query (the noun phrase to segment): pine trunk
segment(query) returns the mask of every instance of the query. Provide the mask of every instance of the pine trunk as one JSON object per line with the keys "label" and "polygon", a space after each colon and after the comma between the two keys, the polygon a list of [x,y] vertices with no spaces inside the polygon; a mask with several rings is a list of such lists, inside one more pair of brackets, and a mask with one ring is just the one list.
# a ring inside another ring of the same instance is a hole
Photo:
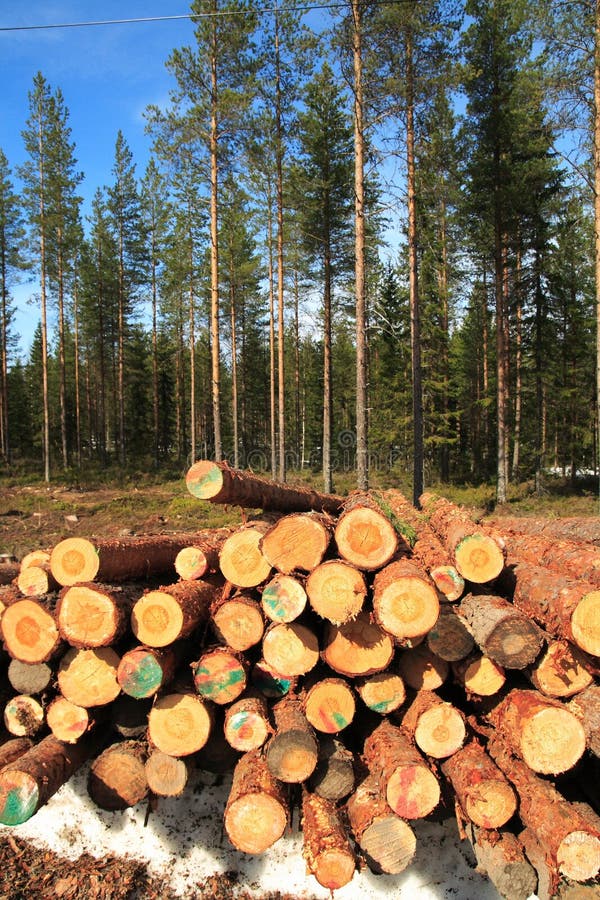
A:
{"label": "pine trunk", "polygon": [[29,599],[22,599],[10,604],[3,613],[0,626],[5,646],[10,656],[24,663],[34,664],[47,662],[57,655],[63,645],[56,622],[56,618],[51,604]]}
{"label": "pine trunk", "polygon": [[287,624],[273,624],[265,632],[262,646],[264,659],[273,670],[284,675],[292,678],[306,674],[314,668],[319,660],[319,643],[317,635],[309,628],[295,622]]}
{"label": "pine trunk", "polygon": [[398,536],[391,522],[370,494],[362,492],[354,492],[344,504],[343,511],[336,524],[334,535],[338,551],[341,557],[358,568],[367,571],[374,571],[389,563],[395,555],[398,548]]}
{"label": "pine trunk", "polygon": [[148,737],[151,744],[158,749],[170,756],[187,756],[198,751],[204,747],[212,730],[212,718],[211,711],[199,696],[190,692],[177,692],[163,695],[154,703],[148,717]]}
{"label": "pine trunk", "polygon": [[413,739],[418,747],[425,755],[438,759],[444,759],[451,756],[460,750],[466,739],[465,717],[460,710],[431,691],[418,691],[410,704],[401,715],[400,720],[402,727]]}
{"label": "pine trunk", "polygon": [[439,615],[440,605],[436,589],[423,570],[410,560],[401,559],[389,564],[375,575],[373,586],[373,606],[375,619],[382,628],[398,640],[409,640],[422,637],[434,627]]}
{"label": "pine trunk", "polygon": [[307,783],[310,790],[327,800],[338,801],[348,796],[355,787],[355,763],[354,754],[337,739],[324,735],[320,737],[317,764]]}
{"label": "pine trunk", "polygon": [[466,626],[462,618],[458,616],[454,608],[444,605],[440,609],[440,614],[435,624],[428,633],[426,639],[429,649],[440,658],[448,662],[457,662],[467,657],[474,650],[475,641],[473,636]]}
{"label": "pine trunk", "polygon": [[321,654],[324,661],[337,673],[351,677],[368,675],[385,670],[391,662],[394,654],[394,645],[392,637],[375,623],[367,612],[362,611],[353,619],[339,626],[330,623],[326,625],[324,643]]}
{"label": "pine trunk", "polygon": [[112,648],[108,647],[86,649],[71,648],[62,657],[59,664],[57,679],[62,695],[76,705],[87,708],[106,705],[116,699],[120,692],[120,686],[117,680],[117,674],[120,658]]}
{"label": "pine trunk", "polygon": [[472,825],[467,830],[467,836],[473,848],[479,870],[485,873],[500,895],[507,900],[525,900],[536,893],[538,882],[536,872],[525,853],[523,846],[515,835],[508,831],[495,832]]}
{"label": "pine trunk", "polygon": [[263,636],[265,625],[260,603],[250,594],[239,593],[230,598],[221,598],[212,606],[210,619],[212,628],[218,639],[235,651],[243,652],[260,643]]}
{"label": "pine trunk", "polygon": [[588,749],[600,759],[600,684],[592,684],[581,692],[570,701],[567,707],[582,723],[584,730]]}
{"label": "pine trunk", "polygon": [[330,543],[332,528],[331,517],[316,513],[287,514],[276,521],[263,536],[260,543],[260,550],[271,566],[281,573],[288,575],[297,572],[310,572],[320,564]]}
{"label": "pine trunk", "polygon": [[314,611],[321,617],[336,625],[341,625],[355,619],[361,610],[367,595],[367,584],[363,573],[353,565],[341,560],[332,559],[322,563],[313,570],[308,577],[305,587],[309,602]]}
{"label": "pine trunk", "polygon": [[243,696],[226,709],[224,721],[224,734],[227,741],[234,749],[244,753],[253,750],[257,750],[263,746],[273,730],[270,723],[269,710],[266,699],[259,694],[255,693]]}
{"label": "pine trunk", "polygon": [[81,648],[108,646],[116,643],[129,628],[132,609],[143,588],[133,586],[117,587],[91,582],[66,587],[60,591],[56,609],[57,624],[62,638],[72,646]]}
{"label": "pine trunk", "polygon": [[226,647],[218,646],[206,650],[201,656],[197,662],[192,663],[191,669],[196,690],[204,699],[220,705],[226,705],[238,699],[245,689],[247,682],[247,663],[242,655]]}

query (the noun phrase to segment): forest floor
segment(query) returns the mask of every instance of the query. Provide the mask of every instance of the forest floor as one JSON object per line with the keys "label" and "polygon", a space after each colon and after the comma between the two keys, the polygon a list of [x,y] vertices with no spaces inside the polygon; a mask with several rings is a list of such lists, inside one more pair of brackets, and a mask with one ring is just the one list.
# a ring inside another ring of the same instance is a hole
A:
{"label": "forest floor", "polygon": [[[130,533],[184,532],[241,521],[241,511],[199,502],[188,494],[183,478],[160,483],[140,479],[120,485],[100,484],[87,486],[56,483],[48,486],[36,480],[26,484],[0,478],[0,558],[19,560],[25,553],[38,548],[50,548],[63,538],[75,534],[87,537],[115,536]],[[7,828],[0,831],[0,900],[65,898],[69,900],[168,900],[183,896],[191,900],[248,900],[260,896],[261,900],[291,900],[301,894],[281,894],[279,888],[294,890],[288,875],[277,876],[273,887],[250,892],[240,867],[207,872],[182,894],[173,892],[169,878],[160,875],[144,855],[124,857],[91,841],[92,852],[78,850],[78,856],[61,852],[60,841],[37,841]],[[506,508],[496,509],[494,514],[559,516],[564,515],[598,515],[598,498],[595,490],[584,485],[575,493],[561,481],[537,497],[527,484],[515,492]],[[446,855],[439,860],[460,871],[454,884],[437,881],[434,894],[424,893],[424,883],[404,887],[390,886],[395,895],[449,897],[493,896],[461,849],[457,862],[458,839],[453,838],[456,824],[451,820],[444,832],[431,832],[431,839],[447,843]],[[475,508],[481,516],[492,507],[493,488],[452,488],[436,486],[438,491],[456,502]],[[340,482],[336,489],[343,494],[353,486]],[[379,888],[372,894],[362,886],[362,897],[379,896]],[[77,815],[67,803],[66,817]],[[387,480],[376,487],[397,486]],[[301,893],[302,897],[322,895]]]}

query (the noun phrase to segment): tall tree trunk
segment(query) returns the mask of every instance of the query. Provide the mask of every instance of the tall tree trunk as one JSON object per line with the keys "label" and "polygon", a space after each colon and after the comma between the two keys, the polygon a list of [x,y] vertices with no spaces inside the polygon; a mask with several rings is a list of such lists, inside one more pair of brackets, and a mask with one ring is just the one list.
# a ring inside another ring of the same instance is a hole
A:
{"label": "tall tree trunk", "polygon": [[301,427],[300,423],[301,411],[301,389],[300,366],[300,331],[299,308],[299,281],[297,264],[294,268],[294,374],[295,418],[295,446],[296,468],[303,469],[303,455],[301,449]]}
{"label": "tall tree trunk", "polygon": [[[446,200],[442,195],[439,202],[439,225],[441,249],[441,256],[438,283],[440,300],[442,307],[442,327],[443,331],[442,340],[442,371],[443,387],[442,410],[444,425],[444,437],[448,435],[449,427],[449,301],[448,276],[448,234]],[[444,441],[441,448],[440,461],[440,479],[444,483],[449,481],[450,449],[448,443]]]}
{"label": "tall tree trunk", "polygon": [[[496,333],[497,367],[497,478],[496,501],[500,504],[505,503],[507,498],[506,436],[508,431],[506,403],[507,393],[505,358],[507,354],[507,348],[505,344],[505,321],[507,317],[504,292],[505,278],[504,246],[499,197],[495,196],[495,204],[494,241],[495,239],[494,257],[495,289]],[[495,156],[496,172],[499,172],[500,163],[498,150],[495,150]],[[500,187],[497,181],[495,189],[497,195]]]}
{"label": "tall tree trunk", "polygon": [[411,349],[413,425],[413,502],[417,507],[424,488],[424,453],[422,376],[420,322],[420,305],[418,277],[416,205],[415,184],[416,179],[415,162],[414,103],[413,40],[412,30],[409,25],[405,33],[406,69],[406,114],[407,118],[406,131],[408,190],[408,243],[409,265],[409,294],[411,337]]}
{"label": "tall tree trunk", "polygon": [[196,356],[195,315],[195,305],[193,271],[193,240],[191,232],[189,236],[190,249],[189,256],[189,308],[188,312],[189,330],[190,378],[190,455],[192,463],[196,460],[196,437],[197,433],[196,420]]}
{"label": "tall tree trunk", "polygon": [[534,348],[537,423],[536,428],[536,457],[535,488],[537,493],[541,492],[543,487],[544,445],[544,401],[543,368],[544,364],[543,353],[543,321],[544,315],[543,290],[541,278],[541,262],[539,250],[536,248],[534,260],[535,294],[535,350]]}
{"label": "tall tree trunk", "polygon": [[125,465],[126,459],[125,436],[125,400],[124,396],[125,348],[125,271],[123,222],[119,220],[119,264],[118,287],[118,344],[117,377],[118,428],[119,460],[121,467]]}
{"label": "tall tree trunk", "polygon": [[330,494],[333,490],[332,461],[331,456],[333,409],[332,396],[332,340],[331,287],[331,263],[329,246],[326,247],[324,266],[325,271],[323,304],[324,324],[323,395],[323,477],[324,491]]}
{"label": "tall tree trunk", "polygon": [[[212,28],[211,77],[211,114],[210,137],[210,231],[211,243],[210,258],[211,280],[211,353],[213,424],[214,444],[214,459],[219,462],[222,458],[220,384],[219,295],[218,220],[218,83],[217,56],[217,26],[215,17]],[[213,15],[217,15],[217,2],[213,0],[211,7]]]}
{"label": "tall tree trunk", "polygon": [[483,396],[486,402],[483,409],[483,430],[485,443],[483,456],[484,461],[485,474],[488,478],[490,467],[489,448],[490,450],[489,417],[487,401],[489,398],[489,346],[488,301],[487,272],[485,260],[483,263],[483,285],[482,308],[482,333],[483,339],[482,354],[483,372],[482,370],[483,382]]}
{"label": "tall tree trunk", "polygon": [[236,310],[235,271],[233,248],[230,252],[229,268],[230,270],[230,317],[231,339],[231,365],[232,387],[232,409],[233,431],[233,463],[235,468],[239,468],[239,429],[238,406],[238,377],[237,354],[237,323]]}
{"label": "tall tree trunk", "polygon": [[277,284],[278,306],[278,421],[279,443],[279,481],[286,482],[285,401],[285,357],[284,336],[285,332],[284,307],[284,222],[283,199],[283,157],[284,153],[281,105],[281,82],[279,28],[279,17],[276,9],[275,16],[276,97],[276,138],[277,206]]}
{"label": "tall tree trunk", "polygon": [[9,397],[8,380],[8,300],[6,251],[3,245],[0,263],[1,270],[0,277],[2,286],[0,316],[0,453],[6,463],[10,463],[11,455],[11,444],[10,440],[8,406]]}
{"label": "tall tree trunk", "polygon": [[40,123],[38,134],[39,168],[39,181],[40,189],[39,204],[40,226],[39,240],[40,256],[40,287],[42,362],[42,392],[43,414],[43,433],[42,438],[43,450],[44,478],[46,482],[50,482],[50,418],[48,380],[48,339],[47,306],[46,237],[45,184],[44,151],[42,128]]}
{"label": "tall tree trunk", "polygon": [[57,280],[58,284],[58,293],[59,369],[59,396],[61,444],[63,468],[67,469],[68,463],[67,419],[66,408],[66,369],[65,346],[65,320],[64,285],[65,281],[62,227],[58,228],[57,239],[59,244]]}
{"label": "tall tree trunk", "polygon": [[269,418],[270,424],[271,474],[274,480],[277,476],[277,444],[276,421],[276,365],[275,342],[275,307],[274,284],[273,241],[272,204],[271,186],[269,179],[267,204],[268,208],[267,214],[268,218],[267,226],[268,256],[269,311],[269,356],[270,414]]}
{"label": "tall tree trunk", "polygon": [[152,305],[152,378],[154,457],[155,466],[158,468],[160,456],[160,430],[159,407],[159,385],[158,362],[158,328],[157,324],[158,316],[157,266],[156,232],[154,227],[152,232],[151,251],[151,283]]}
{"label": "tall tree trunk", "polygon": [[596,310],[596,447],[600,449],[600,0],[596,0],[595,13],[595,44],[594,67],[594,186],[595,190],[594,205],[595,231],[595,286]]}
{"label": "tall tree trunk", "polygon": [[75,448],[77,466],[81,466],[82,454],[82,437],[80,379],[81,378],[80,369],[79,324],[78,291],[79,284],[77,270],[74,277],[73,298],[74,343],[74,370],[75,392]]}
{"label": "tall tree trunk", "polygon": [[512,481],[518,482],[520,456],[520,445],[522,402],[522,296],[521,277],[522,273],[521,256],[521,248],[519,247],[517,255],[517,295],[515,341],[515,391],[514,424],[512,470]]}
{"label": "tall tree trunk", "polygon": [[367,330],[366,317],[365,237],[364,158],[365,157],[364,130],[363,68],[362,55],[362,9],[361,0],[352,0],[353,32],[354,111],[355,177],[355,302],[356,328],[356,449],[357,485],[359,489],[367,490],[369,482],[368,437],[367,410],[368,406]]}

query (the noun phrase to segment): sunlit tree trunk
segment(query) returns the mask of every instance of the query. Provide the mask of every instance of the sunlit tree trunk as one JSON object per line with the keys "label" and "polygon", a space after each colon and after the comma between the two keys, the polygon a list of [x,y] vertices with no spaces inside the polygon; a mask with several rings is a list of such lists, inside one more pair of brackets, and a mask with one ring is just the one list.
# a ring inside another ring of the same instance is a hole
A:
{"label": "sunlit tree trunk", "polygon": [[[214,439],[214,459],[219,462],[222,458],[220,379],[219,295],[218,216],[218,107],[217,28],[216,18],[212,25],[211,82],[210,161],[210,231],[211,311],[210,315],[213,429]],[[215,17],[217,12],[217,3],[213,1],[212,10]]]}

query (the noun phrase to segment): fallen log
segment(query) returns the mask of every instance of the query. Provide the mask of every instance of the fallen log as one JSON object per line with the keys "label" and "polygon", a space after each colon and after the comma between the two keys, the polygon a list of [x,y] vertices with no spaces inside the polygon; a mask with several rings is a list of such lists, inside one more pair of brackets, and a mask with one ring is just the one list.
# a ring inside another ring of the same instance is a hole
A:
{"label": "fallen log", "polygon": [[584,753],[586,746],[584,729],[577,717],[557,701],[544,697],[535,690],[512,689],[490,714],[490,720],[512,752],[519,756],[535,773],[556,775],[572,769]]}
{"label": "fallen log", "polygon": [[273,624],[267,628],[263,638],[262,646],[263,656],[268,665],[276,672],[292,678],[304,675],[315,667],[319,659],[319,644],[317,636],[310,628],[297,622],[286,624]]}
{"label": "fallen log", "polygon": [[42,728],[45,723],[45,712],[41,703],[35,698],[28,695],[20,694],[9,699],[4,708],[3,716],[4,726],[10,734],[16,737],[34,737]]}
{"label": "fallen log", "polygon": [[252,854],[261,854],[281,838],[289,821],[289,807],[285,787],[272,775],[260,750],[247,752],[242,756],[235,767],[232,784],[224,814],[224,827],[230,841],[236,849]]}
{"label": "fallen log", "polygon": [[415,639],[426,635],[433,627],[438,619],[440,607],[437,591],[424,572],[409,560],[401,559],[393,562],[378,571],[373,581],[373,608],[376,621],[387,632],[399,641]]}
{"label": "fallen log", "polygon": [[47,663],[25,663],[17,659],[11,659],[9,664],[7,673],[8,679],[15,692],[21,694],[35,695],[44,692],[49,687],[53,673],[51,666]]}
{"label": "fallen log", "polygon": [[18,576],[21,568],[17,562],[0,562],[0,586],[9,586]]}
{"label": "fallen log", "polygon": [[257,587],[267,580],[271,574],[272,568],[260,549],[261,539],[268,527],[265,523],[256,523],[237,530],[227,538],[220,552],[220,569],[226,581],[239,588],[250,588]]}
{"label": "fallen log", "polygon": [[86,708],[106,705],[116,699],[121,690],[117,678],[120,656],[110,647],[100,647],[87,649],[71,648],[61,657],[57,675],[58,684],[62,695],[76,705]]}
{"label": "fallen log", "polygon": [[212,529],[200,532],[191,539],[191,543],[179,550],[175,558],[174,565],[175,572],[184,580],[193,580],[202,579],[219,572],[219,555],[225,541],[232,532],[232,528],[222,528],[220,529]]}
{"label": "fallen log", "polygon": [[33,740],[28,737],[13,737],[7,734],[0,745],[0,771],[13,762],[20,758],[34,746]]}
{"label": "fallen log", "polygon": [[398,657],[398,670],[405,684],[416,691],[425,690],[433,691],[442,686],[447,679],[450,671],[450,666],[446,661],[436,655],[427,644],[423,643],[413,648],[403,650]]}
{"label": "fallen log", "polygon": [[344,799],[355,789],[355,764],[354,755],[339,739],[326,735],[321,735],[319,742],[318,757],[317,764],[307,783],[311,791],[328,800],[337,801]]}
{"label": "fallen log", "polygon": [[600,588],[600,548],[584,545],[577,541],[552,538],[536,535],[524,535],[503,531],[502,536],[507,552],[511,558],[533,565],[546,568],[577,580],[586,581]]}
{"label": "fallen log", "polygon": [[394,654],[394,645],[392,637],[375,623],[366,611],[362,611],[352,620],[338,626],[331,623],[326,624],[322,657],[329,667],[339,674],[350,677],[370,675],[384,670],[389,666]]}
{"label": "fallen log", "polygon": [[367,676],[356,678],[354,682],[354,686],[359,696],[367,708],[381,715],[387,715],[400,707],[406,699],[405,685],[399,673],[390,669]]}
{"label": "fallen log", "polygon": [[356,618],[363,606],[367,593],[367,585],[364,575],[359,569],[347,562],[335,559],[321,563],[309,575],[306,582],[306,591],[310,605],[319,616],[337,625],[341,625]]}
{"label": "fallen log", "polygon": [[124,741],[108,747],[93,761],[88,778],[88,794],[95,804],[103,809],[111,811],[123,810],[133,806],[145,799],[149,790],[145,766],[147,751],[146,746],[138,741]]}
{"label": "fallen log", "polygon": [[464,689],[468,697],[492,697],[499,694],[506,682],[506,676],[502,666],[477,651],[467,657],[452,664],[452,670],[455,681]]}
{"label": "fallen log", "polygon": [[307,512],[311,510],[327,512],[333,515],[339,514],[344,498],[329,494],[323,494],[311,489],[273,482],[249,472],[234,469],[223,463],[202,460],[193,464],[186,474],[186,486],[190,493],[198,499],[210,501],[214,503],[231,504],[253,509],[278,510],[285,512]]}
{"label": "fallen log", "polygon": [[535,661],[542,647],[543,640],[541,631],[530,618],[503,598],[495,595],[479,595],[467,594],[460,602],[457,608],[458,615],[463,619],[483,654],[505,668],[522,669]]}
{"label": "fallen log", "polygon": [[119,662],[117,670],[117,680],[122,692],[136,699],[149,698],[157,694],[159,690],[170,682],[173,677],[177,665],[181,658],[182,650],[181,645],[172,645],[165,648],[157,648],[142,646],[135,647],[125,652]]}
{"label": "fallen log", "polygon": [[346,561],[362,570],[374,571],[388,564],[397,553],[399,542],[398,535],[392,523],[371,494],[355,490],[344,503],[343,510],[336,523],[334,535],[339,555]]}
{"label": "fallen log", "polygon": [[150,744],[168,755],[177,757],[188,756],[204,747],[212,729],[212,715],[206,704],[196,693],[179,691],[162,695],[155,702],[147,717],[148,735]]}
{"label": "fallen log", "polygon": [[52,604],[30,599],[19,599],[6,608],[0,621],[0,628],[6,648],[11,657],[25,663],[37,664],[50,661],[59,653],[63,646],[57,625]]}
{"label": "fallen log", "polygon": [[264,614],[272,621],[279,623],[288,623],[294,621],[302,614],[306,607],[307,597],[304,586],[298,579],[288,575],[276,574],[264,587],[261,594],[261,604]]}
{"label": "fallen log", "polygon": [[49,705],[46,711],[46,720],[48,726],[56,738],[65,743],[75,743],[96,725],[96,719],[104,720],[100,710],[93,710],[75,704],[61,696],[57,696]]}
{"label": "fallen log", "polygon": [[466,746],[459,750],[441,764],[441,770],[450,782],[462,809],[467,818],[476,825],[488,829],[500,828],[511,819],[517,808],[517,798],[514,790],[504,774],[493,761],[478,741],[472,739]]}
{"label": "fallen log", "polygon": [[423,690],[416,693],[404,711],[399,714],[399,721],[404,729],[413,739],[420,750],[427,756],[437,759],[444,759],[451,756],[461,749],[466,739],[465,717],[460,710],[431,691]]}
{"label": "fallen log", "polygon": [[584,730],[587,747],[596,757],[600,757],[600,685],[592,684],[571,699],[567,706],[568,711],[576,716],[581,722]]}
{"label": "fallen log", "polygon": [[257,661],[252,668],[251,675],[252,686],[268,699],[280,699],[296,688],[298,677],[287,674],[282,674],[263,658]]}
{"label": "fallen log", "polygon": [[315,770],[318,759],[318,744],[311,726],[303,712],[301,702],[297,697],[289,696],[279,701],[273,708],[275,732],[267,744],[265,755],[267,765],[273,777],[282,782],[298,784],[307,780]]}
{"label": "fallen log", "polygon": [[329,515],[315,513],[285,514],[267,530],[260,541],[260,550],[271,566],[284,575],[301,572],[309,573],[321,563],[331,541],[333,522]]}
{"label": "fallen log", "polygon": [[62,638],[75,648],[108,646],[117,642],[129,628],[132,608],[142,592],[142,588],[128,585],[124,588],[105,585],[95,582],[65,587],[60,591],[56,608],[56,617],[58,628]]}
{"label": "fallen log", "polygon": [[308,870],[322,886],[332,891],[339,889],[350,883],[355,872],[356,864],[353,850],[336,805],[331,801],[325,799],[303,788],[302,793],[302,816],[303,854]]}
{"label": "fallen log", "polygon": [[376,873],[398,874],[405,870],[413,861],[416,849],[416,836],[409,824],[392,811],[385,797],[385,793],[379,777],[375,774],[368,774],[359,784],[346,803],[346,810],[350,826],[355,839],[365,856],[369,868]]}
{"label": "fallen log", "polygon": [[562,539],[575,540],[581,543],[589,543],[600,546],[600,517],[593,516],[587,517],[562,517],[554,519],[547,517],[524,517],[494,516],[483,520],[487,524],[503,532],[506,531]]}
{"label": "fallen log", "polygon": [[29,564],[26,568],[21,567],[16,578],[16,583],[19,590],[24,597],[41,597],[56,590],[60,586],[51,573],[49,561],[38,565]]}
{"label": "fallen log", "polygon": [[204,624],[208,619],[211,606],[221,590],[220,583],[213,581],[198,580],[178,583],[145,593],[134,605],[131,614],[131,628],[139,643],[152,647],[164,647],[188,636],[198,627]]}

